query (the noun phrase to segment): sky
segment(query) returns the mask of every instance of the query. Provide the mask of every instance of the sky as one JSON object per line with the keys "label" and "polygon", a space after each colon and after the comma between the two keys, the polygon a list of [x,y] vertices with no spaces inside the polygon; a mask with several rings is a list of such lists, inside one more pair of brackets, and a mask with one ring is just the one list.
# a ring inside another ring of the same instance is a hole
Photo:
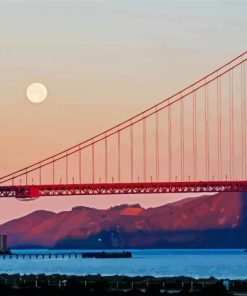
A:
{"label": "sky", "polygon": [[[189,84],[246,50],[247,1],[208,1],[104,0],[77,1],[73,0],[0,0],[0,34],[1,38],[0,57],[1,64],[0,81],[0,175],[10,172],[71,146],[141,111]],[[1,199],[0,216],[0,223],[23,215],[37,209],[44,209],[56,211],[67,210],[76,205],[106,207],[120,203],[140,203],[146,206],[156,206],[185,196],[174,196],[120,197],[99,198],[101,197],[47,199],[26,203],[14,200]],[[40,105],[31,104],[26,98],[26,89],[31,82],[43,82],[48,89],[48,99]]]}

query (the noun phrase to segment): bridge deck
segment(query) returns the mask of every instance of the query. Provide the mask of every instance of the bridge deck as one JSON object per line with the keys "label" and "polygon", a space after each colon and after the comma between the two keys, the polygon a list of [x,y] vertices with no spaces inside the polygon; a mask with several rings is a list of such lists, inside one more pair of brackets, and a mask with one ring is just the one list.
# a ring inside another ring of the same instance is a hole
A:
{"label": "bridge deck", "polygon": [[91,184],[71,184],[65,185],[61,184],[49,185],[33,185],[11,186],[0,186],[0,197],[13,197],[25,200],[29,198],[33,199],[44,196],[72,196],[95,195],[133,194],[146,194],[169,193],[214,193],[221,192],[243,192],[247,191],[247,181],[200,181],[196,182],[165,182],[133,183],[113,183]]}

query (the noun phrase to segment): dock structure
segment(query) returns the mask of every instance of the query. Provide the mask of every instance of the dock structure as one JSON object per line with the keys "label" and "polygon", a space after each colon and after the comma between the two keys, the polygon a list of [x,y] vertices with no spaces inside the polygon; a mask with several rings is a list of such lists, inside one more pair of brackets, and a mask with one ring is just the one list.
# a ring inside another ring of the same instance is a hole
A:
{"label": "dock structure", "polygon": [[58,258],[62,259],[69,258],[67,259],[74,258],[88,258],[103,259],[132,258],[132,253],[128,251],[120,252],[104,252],[106,251],[98,252],[81,252],[83,253],[75,252],[68,252],[64,253],[60,252],[54,253],[56,252],[46,253],[16,253],[9,251],[5,252],[7,253],[0,253],[0,259],[58,259]]}
{"label": "dock structure", "polygon": [[19,253],[0,253],[0,259],[53,259],[76,258],[85,258],[83,254],[84,253],[77,253],[73,252],[75,253],[27,253],[23,254]]}

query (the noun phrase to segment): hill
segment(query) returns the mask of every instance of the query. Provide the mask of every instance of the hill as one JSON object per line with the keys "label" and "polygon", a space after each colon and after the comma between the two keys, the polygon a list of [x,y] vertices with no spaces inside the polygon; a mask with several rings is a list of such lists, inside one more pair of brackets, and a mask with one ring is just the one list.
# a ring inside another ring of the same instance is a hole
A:
{"label": "hill", "polygon": [[216,195],[185,199],[178,202],[168,204],[155,208],[144,209],[139,205],[123,205],[104,210],[82,207],[76,207],[69,211],[57,213],[45,211],[36,211],[24,217],[10,221],[0,226],[0,233],[7,234],[10,247],[79,248],[204,248],[245,248],[247,244],[246,234],[247,226],[247,194],[241,193],[221,193]]}

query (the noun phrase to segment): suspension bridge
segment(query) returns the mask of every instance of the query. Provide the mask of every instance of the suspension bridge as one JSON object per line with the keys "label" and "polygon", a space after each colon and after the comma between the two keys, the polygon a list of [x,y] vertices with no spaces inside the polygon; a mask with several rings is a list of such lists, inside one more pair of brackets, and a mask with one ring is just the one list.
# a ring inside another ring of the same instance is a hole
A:
{"label": "suspension bridge", "polygon": [[138,114],[93,137],[65,150],[23,168],[10,173],[0,178],[0,197],[14,197],[25,200],[46,196],[96,195],[113,194],[183,193],[188,192],[222,192],[247,191],[247,181],[246,110],[247,106],[246,87],[246,69],[247,51],[246,51],[209,74],[180,91]]}

